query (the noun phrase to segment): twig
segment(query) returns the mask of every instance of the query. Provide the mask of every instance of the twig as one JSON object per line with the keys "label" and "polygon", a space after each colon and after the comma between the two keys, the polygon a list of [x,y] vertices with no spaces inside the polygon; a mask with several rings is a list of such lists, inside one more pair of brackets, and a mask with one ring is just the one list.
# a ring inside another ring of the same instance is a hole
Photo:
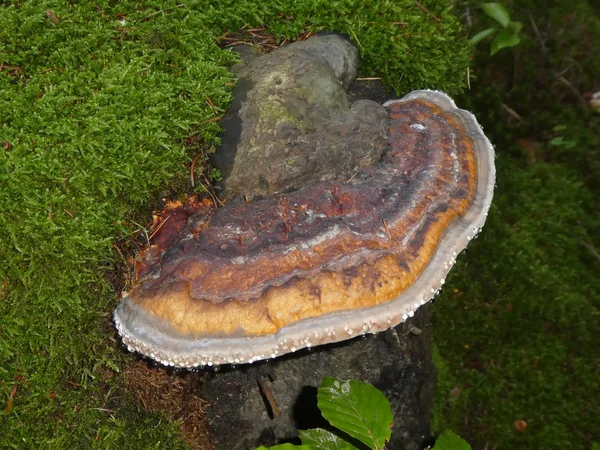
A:
{"label": "twig", "polygon": [[544,53],[547,53],[547,48],[545,45],[545,43],[542,38],[538,28],[532,16],[529,13],[528,17],[532,27],[540,43],[541,48]]}
{"label": "twig", "polygon": [[220,116],[216,116],[209,119],[207,119],[202,122],[203,124],[206,123],[216,122],[222,119],[221,118]]}
{"label": "twig", "polygon": [[172,215],[168,215],[158,226],[152,233],[149,237],[149,239],[152,239],[154,236],[163,226],[168,220],[171,216]]}
{"label": "twig", "polygon": [[419,2],[416,0],[414,0],[414,4],[422,11],[430,16],[435,20],[438,22],[439,22],[442,20],[437,17],[428,9]]}
{"label": "twig", "polygon": [[466,70],[466,75],[467,85],[469,90],[471,89],[470,78],[470,69],[468,66]]}
{"label": "twig", "polygon": [[600,260],[600,253],[596,250],[594,246],[581,239],[580,241],[581,245],[585,247],[587,249],[599,260]]}
{"label": "twig", "polygon": [[146,403],[143,398],[143,396],[139,393],[138,392],[138,397],[142,404],[147,415],[149,412],[149,411],[147,407]]}
{"label": "twig", "polygon": [[[138,233],[139,235],[140,231],[139,229],[136,229],[118,238],[119,241],[123,241],[130,236],[135,234]],[[131,224],[125,222],[122,224],[130,226]],[[133,223],[136,225],[139,225],[135,223]]]}
{"label": "twig", "polygon": [[54,12],[50,10],[46,10],[45,13],[46,16],[54,25],[58,25],[60,22],[60,20]]}
{"label": "twig", "polygon": [[223,205],[223,203],[214,196],[212,192],[199,181],[198,182],[198,183],[211,197],[214,203],[215,207],[218,207],[218,204]]}
{"label": "twig", "polygon": [[146,241],[148,245],[150,244],[150,240],[146,227],[143,226],[139,224],[132,220],[131,221],[134,225],[138,226],[141,231],[143,231],[144,234],[146,238]]}
{"label": "twig", "polygon": [[204,155],[203,154],[203,152],[199,152],[201,153],[196,154],[193,159],[190,168],[190,179],[191,187],[193,188],[195,187],[194,176],[195,165],[200,156]]}
{"label": "twig", "polygon": [[215,110],[217,109],[214,103],[210,97],[211,96],[206,96],[206,102],[211,108],[211,109]]}
{"label": "twig", "polygon": [[[225,45],[226,49],[228,47],[232,47],[232,46],[248,44],[246,41],[238,40],[232,40],[234,41],[230,43]],[[231,39],[226,39],[229,40]],[[224,37],[223,39],[225,39]]]}
{"label": "twig", "polygon": [[561,75],[557,74],[555,74],[558,80],[572,92],[583,106],[587,106],[587,103],[583,97],[575,87],[565,78]]}
{"label": "twig", "polygon": [[66,69],[63,67],[51,67],[46,69],[45,69],[40,72],[40,74],[44,74],[55,70],[63,71]]}
{"label": "twig", "polygon": [[350,31],[352,35],[358,46],[359,47],[362,49],[362,45],[360,41],[355,33],[352,28],[349,28]]}
{"label": "twig", "polygon": [[[211,195],[216,202],[221,206],[225,205],[224,204],[218,197],[216,197],[210,192]],[[207,178],[205,174],[204,176],[204,180],[210,187],[210,182]]]}
{"label": "twig", "polygon": [[257,382],[261,392],[270,407],[272,414],[277,418],[280,414],[280,409],[274,396],[268,385],[262,380],[258,378]]}
{"label": "twig", "polygon": [[523,118],[514,110],[507,105],[503,103],[502,104],[503,109],[513,117],[520,121],[523,121]]}
{"label": "twig", "polygon": [[115,250],[117,250],[117,251],[121,257],[125,265],[126,263],[127,265],[127,261],[119,247],[115,244],[113,243],[112,245]]}
{"label": "twig", "polygon": [[[171,10],[174,9],[174,8],[165,8],[167,9],[160,10],[150,14],[142,19],[141,21],[144,21],[158,14],[166,12]],[[185,6],[185,4],[180,4],[175,6],[175,8],[177,8],[179,8]]]}
{"label": "twig", "polygon": [[410,334],[417,336],[421,334],[422,332],[423,331],[419,328],[413,325],[409,325],[409,328],[407,332],[402,334],[404,335],[402,336],[406,336]]}
{"label": "twig", "polygon": [[353,180],[360,171],[357,171],[345,182],[348,183]]}
{"label": "twig", "polygon": [[367,81],[380,80],[383,78],[377,77],[364,77],[362,78],[356,78],[357,81]]}

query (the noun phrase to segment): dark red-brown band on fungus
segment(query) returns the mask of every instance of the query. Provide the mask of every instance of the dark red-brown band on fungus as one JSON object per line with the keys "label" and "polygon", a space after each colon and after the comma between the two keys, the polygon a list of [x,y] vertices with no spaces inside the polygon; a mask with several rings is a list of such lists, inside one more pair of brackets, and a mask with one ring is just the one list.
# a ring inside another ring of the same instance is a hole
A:
{"label": "dark red-brown band on fungus", "polygon": [[[113,316],[126,345],[167,365],[183,367],[229,363],[247,363],[288,353],[299,349],[388,329],[412,315],[415,309],[436,295],[458,254],[483,226],[492,197],[495,179],[494,150],[472,114],[458,109],[447,95],[434,91],[418,91],[385,104],[389,112],[389,148],[381,161],[344,183],[314,182],[297,191],[249,203],[213,208],[206,203],[182,206],[187,212],[173,207],[171,213],[178,214],[178,225],[166,227],[160,239],[144,253],[138,272],[140,283],[126,294]],[[182,214],[188,214],[187,222],[180,219]]]}

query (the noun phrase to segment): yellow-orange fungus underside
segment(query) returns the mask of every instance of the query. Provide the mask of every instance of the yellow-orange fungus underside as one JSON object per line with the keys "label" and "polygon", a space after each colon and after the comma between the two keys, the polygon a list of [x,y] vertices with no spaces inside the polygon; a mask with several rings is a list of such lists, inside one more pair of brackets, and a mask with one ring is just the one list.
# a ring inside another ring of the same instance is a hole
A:
{"label": "yellow-orange fungus underside", "polygon": [[[256,336],[272,333],[296,321],[335,312],[370,307],[395,298],[417,278],[430,259],[446,229],[457,216],[465,213],[474,197],[477,175],[473,142],[457,116],[426,100],[415,100],[389,105],[389,148],[382,161],[347,183],[313,183],[298,191],[248,204],[230,205],[214,210],[202,204],[187,223],[169,231],[178,238],[170,248],[154,248],[148,252],[154,262],[142,265],[141,284],[129,293],[129,299],[152,315],[166,320],[180,333],[198,336],[237,333]],[[170,224],[165,222],[162,241],[173,241],[164,237]]]}

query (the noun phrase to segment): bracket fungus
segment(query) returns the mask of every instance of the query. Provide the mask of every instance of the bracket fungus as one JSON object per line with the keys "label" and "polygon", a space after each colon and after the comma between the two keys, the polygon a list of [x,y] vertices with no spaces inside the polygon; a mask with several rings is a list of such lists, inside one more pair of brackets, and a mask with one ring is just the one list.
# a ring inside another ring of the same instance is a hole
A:
{"label": "bracket fungus", "polygon": [[383,104],[387,112],[387,149],[378,161],[344,181],[314,181],[293,192],[275,195],[248,203],[228,203],[218,209],[206,202],[171,205],[169,214],[178,216],[159,230],[137,268],[139,283],[123,297],[114,314],[115,324],[127,347],[169,365],[179,367],[246,363],[271,358],[308,347],[344,340],[358,335],[380,332],[405,320],[439,291],[457,256],[483,227],[492,198],[495,180],[494,150],[472,114],[458,108],[448,96],[438,91],[417,91]]}

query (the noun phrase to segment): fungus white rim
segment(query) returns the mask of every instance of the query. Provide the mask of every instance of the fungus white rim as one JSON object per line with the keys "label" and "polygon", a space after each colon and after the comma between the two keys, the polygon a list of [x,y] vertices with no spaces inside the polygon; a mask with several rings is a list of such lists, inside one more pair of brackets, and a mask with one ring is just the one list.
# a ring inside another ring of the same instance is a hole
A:
{"label": "fungus white rim", "polygon": [[340,341],[359,335],[379,332],[395,326],[413,316],[416,309],[437,295],[458,255],[477,234],[484,225],[493,195],[495,183],[494,149],[472,113],[457,108],[453,100],[443,92],[430,90],[421,90],[409,93],[401,99],[387,101],[383,106],[418,99],[430,100],[447,111],[454,111],[462,120],[469,135],[475,142],[478,174],[476,195],[465,215],[455,219],[442,237],[430,261],[415,282],[394,299],[383,304],[360,310],[337,312],[315,318],[304,319],[282,328],[276,334],[253,337],[221,337],[194,338],[174,334],[170,325],[166,321],[162,324],[139,307],[124,299],[114,312],[114,321],[124,343],[130,351],[138,351],[168,366],[183,367],[213,366],[223,364],[242,364],[272,358],[304,348]]}

